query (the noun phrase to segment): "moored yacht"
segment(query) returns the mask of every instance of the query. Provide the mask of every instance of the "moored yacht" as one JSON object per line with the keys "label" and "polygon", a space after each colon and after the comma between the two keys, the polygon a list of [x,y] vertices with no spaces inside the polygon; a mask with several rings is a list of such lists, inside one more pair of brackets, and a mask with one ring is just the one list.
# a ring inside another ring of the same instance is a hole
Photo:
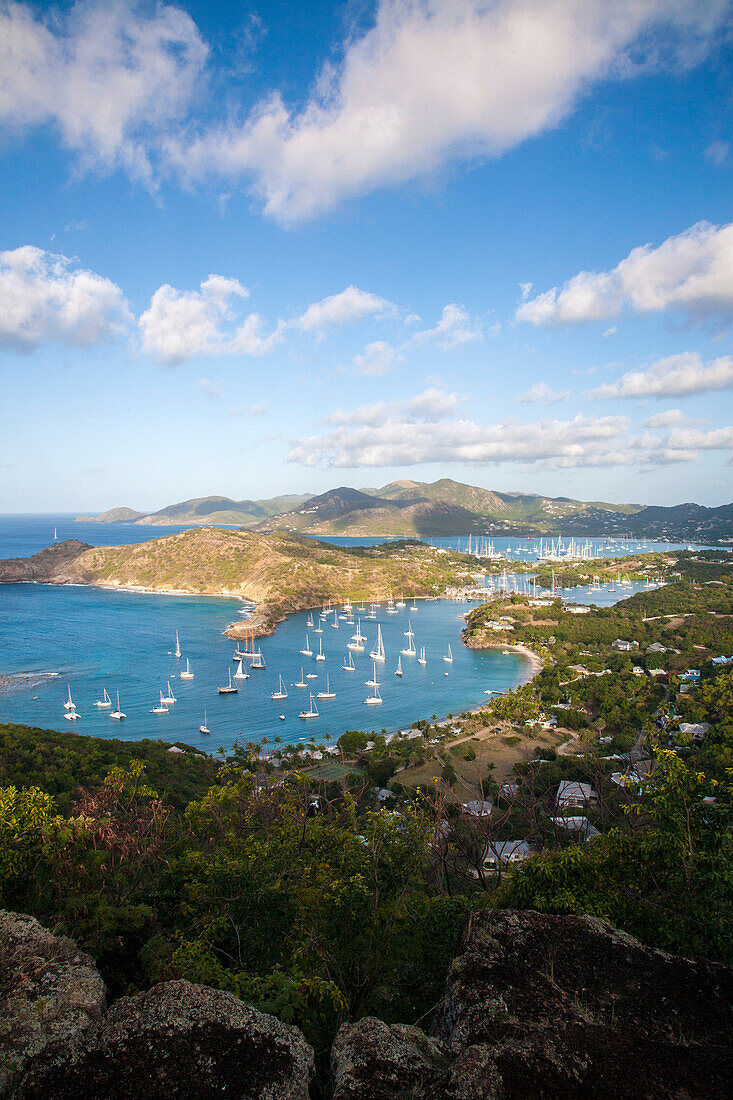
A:
{"label": "moored yacht", "polygon": [[191,670],[189,660],[190,659],[186,658],[186,669],[180,673],[180,679],[185,680],[190,680],[194,678],[194,674]]}
{"label": "moored yacht", "polygon": [[312,692],[309,697],[309,709],[306,711],[301,711],[298,718],[305,719],[315,718],[319,716],[319,712]]}
{"label": "moored yacht", "polygon": [[279,675],[279,682],[278,691],[271,693],[271,700],[280,700],[285,699],[289,696],[285,689],[282,677],[282,675]]}
{"label": "moored yacht", "polygon": [[336,693],[331,690],[329,680],[328,674],[327,673],[326,682],[326,687],[325,691],[321,691],[317,693],[317,697],[319,700],[324,699],[332,699],[336,697]]}
{"label": "moored yacht", "polygon": [[99,708],[107,708],[111,707],[112,703],[111,699],[107,692],[105,687],[103,690],[103,699],[95,701],[95,706]]}
{"label": "moored yacht", "polygon": [[116,709],[110,713],[109,718],[116,720],[123,720],[126,718],[126,714],[121,711],[119,696],[119,690],[116,694]]}
{"label": "moored yacht", "polygon": [[232,678],[231,669],[229,669],[228,684],[218,688],[218,693],[224,695],[237,693],[239,689],[232,682]]}

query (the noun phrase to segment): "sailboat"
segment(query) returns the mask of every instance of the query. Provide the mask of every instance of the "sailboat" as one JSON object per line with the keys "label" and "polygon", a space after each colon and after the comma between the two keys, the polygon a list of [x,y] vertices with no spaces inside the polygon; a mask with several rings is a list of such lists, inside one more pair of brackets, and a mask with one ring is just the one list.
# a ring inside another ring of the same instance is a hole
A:
{"label": "sailboat", "polygon": [[334,620],[331,624],[332,629],[339,629],[339,623],[338,619],[335,614],[334,616]]}
{"label": "sailboat", "polygon": [[306,632],[305,641],[305,647],[299,651],[302,655],[310,657],[314,655],[310,648],[309,641],[309,637]]}
{"label": "sailboat", "polygon": [[187,657],[186,662],[186,670],[180,673],[180,679],[185,680],[190,680],[194,678],[194,674],[190,668],[189,660]]}
{"label": "sailboat", "polygon": [[376,661],[385,661],[386,657],[384,647],[381,629],[381,624],[378,628],[376,649],[370,652],[370,657]]}
{"label": "sailboat", "polygon": [[398,664],[395,673],[396,676],[401,677],[403,676],[403,673],[401,665],[401,657],[398,657]]}
{"label": "sailboat", "polygon": [[402,595],[395,605],[397,609],[404,609],[406,605],[405,601],[403,596]]}
{"label": "sailboat", "polygon": [[308,628],[313,629],[314,627],[314,622],[312,613],[309,613],[306,624]]}
{"label": "sailboat", "polygon": [[316,662],[325,662],[326,658],[322,651],[322,641],[323,640],[319,639],[319,651],[316,655]]}
{"label": "sailboat", "polygon": [[162,691],[160,693],[160,700],[158,705],[151,709],[151,713],[158,714],[168,714],[169,710],[167,706],[164,701]]}
{"label": "sailboat", "polygon": [[443,661],[447,663],[453,663],[453,657],[450,644],[448,644],[447,654],[443,656]]}
{"label": "sailboat", "polygon": [[412,657],[416,655],[416,650],[414,642],[414,633],[411,627],[411,622],[408,625],[408,631],[404,632],[408,639],[408,647],[402,649],[401,654]]}
{"label": "sailboat", "polygon": [[371,620],[375,620],[377,616],[376,613],[377,609],[376,608],[376,604],[373,602],[366,617]]}
{"label": "sailboat", "polygon": [[176,631],[176,647],[174,653],[175,657],[180,659],[181,655],[181,651],[179,638],[178,631]]}
{"label": "sailboat", "polygon": [[328,674],[327,673],[326,683],[326,687],[325,691],[317,692],[317,699],[332,699],[336,697],[336,693],[331,690],[330,687]]}
{"label": "sailboat", "polygon": [[228,685],[223,686],[218,688],[218,693],[223,695],[237,693],[239,689],[238,687],[232,684],[232,677],[231,670],[230,668],[229,673]]}
{"label": "sailboat", "polygon": [[375,688],[379,688],[379,681],[377,680],[376,669],[376,662],[374,662],[373,667],[373,678],[365,682],[365,686]]}
{"label": "sailboat", "polygon": [[393,598],[390,596],[385,609],[385,614],[396,614],[397,610],[395,606]]}
{"label": "sailboat", "polygon": [[74,721],[81,717],[79,713],[74,709],[66,711],[64,715],[65,720]]}
{"label": "sailboat", "polygon": [[283,682],[282,675],[279,675],[279,686],[276,692],[271,693],[271,699],[275,700],[279,700],[284,699],[288,697],[288,693],[285,689]]}
{"label": "sailboat", "polygon": [[352,653],[348,650],[346,656],[342,665],[343,670],[348,671],[355,671],[356,666],[355,666]]}
{"label": "sailboat", "polygon": [[207,725],[207,715],[205,709],[204,716],[204,720],[203,724],[198,728],[202,734],[210,734],[210,731]]}
{"label": "sailboat", "polygon": [[318,678],[318,674],[314,672],[309,672],[306,676],[306,680],[313,680]]}
{"label": "sailboat", "polygon": [[107,692],[105,687],[103,690],[103,699],[95,701],[95,706],[99,708],[106,708],[111,707],[111,699]]}
{"label": "sailboat", "polygon": [[315,718],[319,716],[319,712],[312,692],[309,697],[309,709],[306,711],[301,711],[298,718],[305,719]]}
{"label": "sailboat", "polygon": [[70,685],[67,685],[68,689],[68,695],[67,702],[66,700],[63,705],[65,711],[71,711],[75,710],[75,705],[72,699],[70,688]]}
{"label": "sailboat", "polygon": [[424,646],[420,649],[420,655],[418,658],[418,663],[423,666],[425,666],[427,662],[426,657],[426,650]]}
{"label": "sailboat", "polygon": [[237,668],[233,676],[233,680],[243,680],[249,678],[249,674],[248,674],[243,671],[242,660],[238,660]]}
{"label": "sailboat", "polygon": [[415,597],[413,597],[413,599],[412,603],[410,607],[410,611],[417,611],[418,607],[415,601]]}
{"label": "sailboat", "polygon": [[126,718],[126,714],[121,711],[119,697],[119,690],[116,694],[117,705],[115,710],[110,713],[109,718],[116,720],[122,720]]}
{"label": "sailboat", "polygon": [[251,667],[253,669],[265,670],[266,666],[262,652],[259,650],[253,655]]}
{"label": "sailboat", "polygon": [[365,705],[377,705],[382,703],[383,701],[380,695],[378,686],[374,686],[372,695],[371,695],[364,700]]}
{"label": "sailboat", "polygon": [[55,526],[54,531],[54,535],[53,537],[56,542],[58,539],[57,529]]}
{"label": "sailboat", "polygon": [[176,703],[176,698],[173,694],[171,688],[169,680],[167,683],[167,696],[163,697],[162,701],[167,705],[171,705]]}
{"label": "sailboat", "polygon": [[294,685],[297,688],[304,688],[307,686],[303,675],[303,669],[301,666],[301,673],[300,680],[295,682]]}

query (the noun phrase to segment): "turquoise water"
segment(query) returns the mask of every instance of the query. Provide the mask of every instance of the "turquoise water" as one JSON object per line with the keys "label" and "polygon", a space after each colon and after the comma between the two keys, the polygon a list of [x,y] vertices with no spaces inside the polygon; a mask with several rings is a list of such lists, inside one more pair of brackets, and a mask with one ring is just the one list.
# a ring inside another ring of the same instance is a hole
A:
{"label": "turquoise water", "polygon": [[[369,638],[364,654],[354,654],[357,671],[348,673],[341,668],[354,627],[341,620],[337,630],[326,622],[321,635],[310,632],[311,649],[315,652],[321,639],[327,659],[323,664],[301,656],[308,614],[295,614],[259,643],[268,666],[241,683],[237,696],[219,696],[217,690],[237,668],[231,657],[236,644],[221,633],[237,616],[240,601],[108,591],[80,586],[0,585],[0,675],[11,679],[0,690],[0,719],[97,736],[178,740],[206,749],[229,748],[238,736],[248,740],[279,737],[289,743],[329,734],[334,741],[345,729],[402,729],[419,718],[455,713],[485,701],[484,689],[505,690],[526,679],[529,664],[517,654],[466,650],[460,639],[466,606],[448,601],[419,601],[416,613],[407,608],[391,616],[380,609],[377,622],[362,618],[362,632]],[[319,702],[320,718],[304,721],[297,714],[308,706],[308,690],[294,688],[301,666],[319,677],[307,682],[313,692],[324,689],[326,672],[337,698]],[[367,655],[380,624],[388,660],[377,669],[384,704],[374,707],[364,705],[373,666]],[[417,649],[425,644],[429,663],[423,668],[414,658],[402,657],[403,679],[394,676],[399,650],[407,644],[408,618],[412,621]],[[127,719],[118,723],[93,705],[106,688],[114,700],[117,690]],[[169,680],[177,701],[166,716],[149,713]],[[62,718],[68,683],[81,719],[71,724]],[[289,695],[285,701],[272,701],[269,694],[276,690],[281,673]],[[191,682],[178,678],[188,656],[194,676]],[[176,629],[180,635],[183,660],[173,657]],[[449,642],[455,659],[450,665],[441,660]],[[210,736],[199,734],[206,707]]]}

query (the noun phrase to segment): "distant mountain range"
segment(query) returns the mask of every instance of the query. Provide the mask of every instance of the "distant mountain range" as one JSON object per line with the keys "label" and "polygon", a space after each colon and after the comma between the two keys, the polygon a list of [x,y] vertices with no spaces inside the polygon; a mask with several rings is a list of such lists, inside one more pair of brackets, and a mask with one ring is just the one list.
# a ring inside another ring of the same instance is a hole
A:
{"label": "distant mountain range", "polygon": [[377,488],[358,489],[343,486],[318,495],[286,495],[269,499],[235,501],[226,497],[195,498],[149,513],[140,513],[128,508],[115,508],[96,517],[78,517],[86,521],[147,524],[164,526],[234,524],[264,532],[282,530],[312,535],[428,537],[475,534],[492,535],[542,535],[629,536],[691,541],[733,541],[733,503],[712,509],[692,503],[668,507],[575,500],[570,498],[492,491],[446,479],[430,483],[402,480]]}

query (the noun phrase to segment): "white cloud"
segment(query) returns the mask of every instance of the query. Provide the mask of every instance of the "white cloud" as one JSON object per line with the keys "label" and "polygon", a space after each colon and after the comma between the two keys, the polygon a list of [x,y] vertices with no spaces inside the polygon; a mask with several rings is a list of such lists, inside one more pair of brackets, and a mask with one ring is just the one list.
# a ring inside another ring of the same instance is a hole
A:
{"label": "white cloud", "polygon": [[236,279],[210,274],[200,285],[200,291],[180,291],[165,283],[152,296],[150,308],[139,319],[143,350],[156,356],[160,362],[171,366],[198,355],[244,354],[257,356],[267,354],[282,337],[282,323],[268,336],[262,336],[262,319],[256,314],[251,314],[238,326],[233,325],[233,302],[247,298],[250,292]]}
{"label": "white cloud", "polygon": [[680,423],[686,419],[685,415],[678,409],[669,409],[656,414],[648,418],[644,421],[644,425],[653,429],[657,429],[671,426]]}
{"label": "white cloud", "polygon": [[402,357],[390,344],[384,341],[376,341],[368,344],[363,353],[355,355],[352,366],[355,374],[362,375],[381,376],[390,372]]}
{"label": "white cloud", "polygon": [[339,292],[310,305],[294,323],[300,330],[322,332],[331,327],[352,323],[371,315],[384,315],[394,311],[393,304],[372,293],[364,291],[352,285]]}
{"label": "white cloud", "polygon": [[604,338],[609,338],[617,333],[618,330],[616,325],[612,325],[607,329],[602,334]]}
{"label": "white cloud", "polygon": [[520,282],[519,285],[521,293],[521,300],[526,301],[530,294],[532,289],[532,282]]}
{"label": "white cloud", "polygon": [[212,399],[221,399],[222,395],[220,384],[205,378],[199,380],[197,384],[199,388],[206,397]]}
{"label": "white cloud", "polygon": [[253,405],[249,409],[249,415],[256,417],[261,417],[266,415],[269,411],[269,404],[265,399]]}
{"label": "white cloud", "polygon": [[347,412],[342,409],[337,409],[322,422],[339,426],[360,425],[375,427],[399,418],[413,425],[417,422],[433,422],[454,416],[459,406],[459,395],[434,387],[430,387],[413,398],[404,400],[400,399],[391,402],[379,401],[366,406],[361,406]]}
{"label": "white cloud", "polygon": [[539,382],[534,385],[525,393],[516,399],[517,403],[524,403],[533,404],[540,403],[547,406],[565,401],[570,395],[570,391],[553,391],[545,382]]}
{"label": "white cloud", "polygon": [[463,306],[455,303],[449,303],[443,308],[440,321],[434,328],[415,333],[409,342],[415,344],[425,343],[434,340],[442,350],[452,350],[465,344],[480,341],[483,337],[482,328],[479,322],[473,320]]}
{"label": "white cloud", "polygon": [[555,287],[519,306],[515,313],[516,319],[538,325],[564,325],[614,318],[627,308],[642,314],[678,308],[690,314],[730,313],[733,308],[733,224],[715,226],[705,222],[699,222],[681,234],[669,238],[656,248],[646,245],[636,248],[612,270],[604,272],[581,271],[560,288]]}
{"label": "white cloud", "polygon": [[79,347],[97,344],[128,324],[130,315],[121,290],[115,283],[91,271],[73,267],[73,261],[63,256],[50,253],[33,246],[27,245],[13,250],[0,252],[0,346],[17,350],[31,350],[45,341],[58,341]]}
{"label": "white cloud", "polygon": [[480,426],[468,420],[431,422],[427,428],[408,419],[398,405],[382,405],[328,418],[338,427],[326,434],[292,441],[288,460],[312,467],[397,467],[428,463],[463,463],[490,464],[502,462],[545,463],[566,467],[629,464],[633,459],[622,441],[629,423],[626,417],[576,417],[569,421],[544,420],[530,424],[508,421],[488,426]]}
{"label": "white cloud", "polygon": [[191,17],[180,8],[165,4],[144,7],[126,0],[74,3],[65,13],[49,6],[45,15],[29,4],[11,2],[0,6],[0,121],[5,132],[52,123],[58,128],[64,145],[80,155],[82,166],[123,167],[134,177],[152,181],[149,145],[174,120],[186,112],[208,52]]}
{"label": "white cloud", "polygon": [[708,364],[703,363],[699,353],[688,352],[661,359],[645,370],[627,372],[617,382],[604,384],[592,391],[591,396],[598,399],[613,398],[631,398],[685,396],[711,391],[733,390],[733,358],[728,356],[719,358]]}
{"label": "white cloud", "polygon": [[172,166],[190,180],[213,174],[249,180],[269,213],[284,222],[311,216],[331,208],[342,199],[431,172],[453,159],[500,155],[525,139],[559,125],[594,80],[625,77],[646,63],[699,62],[708,40],[729,7],[725,0],[571,0],[380,0],[372,28],[347,40],[341,62],[325,66],[308,101],[300,110],[291,110],[277,91],[259,104],[245,120],[210,129],[191,139],[170,141],[167,152]]}
{"label": "white cloud", "polygon": [[721,166],[727,159],[730,147],[728,143],[722,140],[718,140],[711,143],[704,151],[705,158],[717,166]]}

